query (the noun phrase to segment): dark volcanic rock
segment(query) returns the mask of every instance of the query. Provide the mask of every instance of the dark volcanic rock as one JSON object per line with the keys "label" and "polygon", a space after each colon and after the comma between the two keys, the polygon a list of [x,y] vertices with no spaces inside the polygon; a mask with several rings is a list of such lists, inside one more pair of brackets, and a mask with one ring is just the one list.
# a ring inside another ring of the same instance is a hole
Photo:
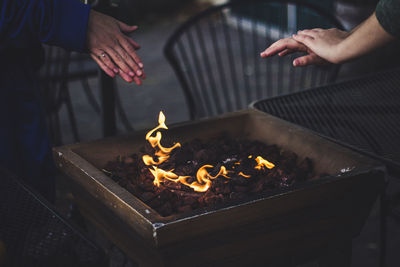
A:
{"label": "dark volcanic rock", "polygon": [[[119,157],[105,166],[104,171],[115,181],[163,216],[167,216],[177,213],[184,213],[200,208],[212,207],[228,200],[237,201],[258,195],[262,193],[281,188],[289,188],[294,184],[305,180],[319,178],[313,172],[313,162],[308,158],[299,161],[297,155],[291,151],[284,151],[275,145],[269,145],[256,141],[233,139],[224,135],[206,142],[197,139],[184,143],[181,147],[174,150],[167,161],[157,166],[166,171],[171,171],[180,176],[188,176],[186,182],[191,183],[197,181],[196,172],[202,165],[213,165],[207,170],[211,176],[216,176],[223,165],[228,172],[228,177],[220,176],[212,181],[211,187],[205,192],[196,192],[186,185],[172,181],[167,181],[158,187],[153,184],[154,177],[142,160],[143,155],[150,155],[157,159],[153,154],[157,151],[147,144],[142,148],[140,153],[123,158]],[[258,164],[255,160],[258,155],[275,164],[273,169],[263,168],[259,170],[254,167]]]}

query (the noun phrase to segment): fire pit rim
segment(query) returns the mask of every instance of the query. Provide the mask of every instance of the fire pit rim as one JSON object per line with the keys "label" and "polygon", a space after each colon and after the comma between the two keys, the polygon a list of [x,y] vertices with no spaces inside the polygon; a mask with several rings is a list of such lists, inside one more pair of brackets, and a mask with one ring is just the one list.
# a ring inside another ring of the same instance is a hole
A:
{"label": "fire pit rim", "polygon": [[[148,233],[143,234],[154,241],[157,247],[157,233],[164,228],[199,217],[208,217],[215,213],[230,210],[238,207],[247,206],[269,199],[277,198],[288,194],[295,191],[300,191],[313,188],[320,185],[340,180],[349,176],[373,170],[385,171],[385,167],[377,161],[360,154],[324,138],[307,129],[256,110],[247,110],[227,114],[213,118],[184,123],[177,123],[169,126],[170,129],[196,124],[204,121],[217,120],[228,117],[241,116],[245,117],[253,114],[270,117],[285,125],[307,132],[316,138],[321,139],[330,144],[359,157],[360,161],[365,165],[370,166],[363,168],[357,168],[345,173],[339,175],[330,175],[311,181],[307,181],[289,188],[273,190],[258,198],[249,200],[247,199],[240,201],[234,205],[227,207],[221,207],[206,211],[200,210],[190,215],[186,213],[164,217],[159,214],[148,206],[138,198],[119,185],[95,166],[76,152],[76,149],[82,144],[74,144],[53,148],[56,157],[58,156],[60,164],[65,164],[75,168],[74,171],[82,172],[94,182],[100,185],[101,189],[112,194],[114,198],[118,199],[124,208],[134,212],[135,218],[142,221],[142,227],[151,232],[153,236],[148,236]],[[146,131],[141,131],[122,136],[105,138],[111,140],[122,137],[129,138],[142,134]],[[85,143],[88,144],[97,142],[100,140],[96,140]],[[80,182],[76,177],[72,177],[75,181]]]}
{"label": "fire pit rim", "polygon": [[[287,188],[281,188],[262,193],[254,197],[247,198],[236,201],[229,201],[225,203],[218,204],[213,207],[198,209],[188,212],[166,216],[162,216],[158,212],[114,181],[106,174],[84,158],[80,156],[77,150],[79,147],[80,143],[76,143],[54,148],[52,150],[60,156],[67,154],[73,155],[85,163],[85,167],[97,172],[97,178],[101,178],[102,181],[93,177],[87,172],[82,169],[91,179],[124,203],[133,211],[139,215],[151,225],[154,230],[174,223],[224,210],[228,210],[232,208],[284,195],[296,191],[345,178],[351,175],[355,175],[369,171],[374,169],[378,170],[387,171],[384,165],[372,168],[356,168],[341,174],[340,173],[324,176],[314,180],[308,180],[298,184],[295,184]],[[185,127],[207,121],[233,117],[244,117],[249,116],[253,113],[272,117],[280,121],[284,124],[293,125],[302,131],[309,132],[318,138],[324,139],[327,142],[338,146],[342,146],[314,131],[296,124],[291,123],[264,112],[254,109],[247,109],[233,112],[210,118],[201,118],[193,121],[172,123],[168,126],[170,130],[181,127]],[[101,140],[112,140],[116,138],[129,138],[143,135],[149,131],[149,129],[144,129],[139,131],[92,141],[86,142],[86,144],[95,143]],[[130,197],[140,203],[145,212],[138,212],[137,207],[133,208],[130,204]],[[372,163],[376,161],[360,154],[359,156]],[[349,151],[357,155],[357,152],[345,147],[342,148]],[[115,187],[113,191],[109,188],[110,182]],[[79,167],[79,160],[73,163]]]}
{"label": "fire pit rim", "polygon": [[214,213],[248,205],[269,199],[278,198],[291,193],[294,192],[310,189],[318,186],[323,185],[341,180],[351,176],[363,174],[373,171],[381,171],[386,173],[386,167],[382,165],[371,168],[356,168],[352,170],[341,173],[323,176],[317,179],[305,181],[300,183],[298,183],[286,188],[279,188],[259,194],[256,196],[234,201],[229,201],[215,205],[208,210],[207,208],[197,209],[190,212],[167,216],[160,216],[163,218],[169,218],[174,217],[174,219],[170,221],[156,222],[152,223],[155,230],[177,223],[195,218],[201,216],[211,215]]}
{"label": "fire pit rim", "polygon": [[[156,211],[117,183],[91,163],[87,161],[75,152],[73,148],[76,144],[72,144],[60,148],[54,149],[60,157],[73,153],[77,160],[79,158],[86,162],[85,166],[86,170],[85,173],[95,182],[114,196],[119,199],[124,203],[126,203],[130,210],[141,216],[151,225],[153,230],[160,229],[169,225],[202,216],[211,215],[216,212],[227,210],[237,207],[245,206],[257,202],[279,197],[297,191],[304,190],[324,184],[334,182],[351,176],[365,173],[373,170],[386,172],[386,168],[384,165],[371,168],[364,167],[360,168],[356,168],[340,173],[328,175],[312,180],[308,180],[301,183],[298,183],[286,188],[275,189],[252,197],[234,201],[230,201],[216,205],[214,207],[198,209],[189,212],[167,216],[162,216]],[[130,204],[129,198],[131,197],[140,203],[145,208],[143,212],[138,211],[136,206],[134,209]],[[97,179],[93,178],[93,171],[98,173]],[[80,161],[75,161],[76,166],[81,166]],[[114,188],[108,186],[112,184]],[[150,212],[145,212],[147,208]],[[112,189],[116,189],[118,191],[110,190]],[[128,198],[126,200],[125,194]]]}

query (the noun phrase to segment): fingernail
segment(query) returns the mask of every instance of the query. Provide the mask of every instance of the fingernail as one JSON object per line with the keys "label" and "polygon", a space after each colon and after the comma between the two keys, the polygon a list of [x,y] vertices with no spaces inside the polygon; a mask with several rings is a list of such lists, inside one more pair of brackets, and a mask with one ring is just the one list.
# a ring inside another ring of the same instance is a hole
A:
{"label": "fingernail", "polygon": [[298,35],[294,34],[293,33],[292,37],[296,37]]}
{"label": "fingernail", "polygon": [[141,63],[138,64],[140,68],[143,68],[145,66]]}
{"label": "fingernail", "polygon": [[117,74],[119,72],[118,69],[114,68],[113,71]]}
{"label": "fingernail", "polygon": [[141,76],[143,74],[142,71],[139,70],[135,72],[138,74],[136,75]]}
{"label": "fingernail", "polygon": [[134,76],[136,75],[131,71],[130,70],[129,75],[133,77]]}

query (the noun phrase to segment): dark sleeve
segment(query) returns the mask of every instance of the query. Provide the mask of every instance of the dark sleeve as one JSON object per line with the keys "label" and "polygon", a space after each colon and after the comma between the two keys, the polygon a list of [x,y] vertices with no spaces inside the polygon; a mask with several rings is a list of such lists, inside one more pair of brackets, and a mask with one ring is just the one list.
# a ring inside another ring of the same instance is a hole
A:
{"label": "dark sleeve", "polygon": [[390,34],[396,37],[400,37],[400,0],[380,0],[376,8],[376,16],[379,22],[384,29]]}
{"label": "dark sleeve", "polygon": [[21,35],[28,34],[35,40],[52,45],[57,45],[69,50],[81,51],[85,51],[86,35],[90,6],[85,5],[77,0],[0,0],[0,43],[4,40],[17,38]]}

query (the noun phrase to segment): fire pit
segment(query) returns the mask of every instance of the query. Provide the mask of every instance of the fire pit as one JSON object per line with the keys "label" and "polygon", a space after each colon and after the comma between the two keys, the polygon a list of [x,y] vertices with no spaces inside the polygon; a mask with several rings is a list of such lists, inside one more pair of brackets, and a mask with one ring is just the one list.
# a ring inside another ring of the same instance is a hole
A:
{"label": "fire pit", "polygon": [[[165,115],[160,111],[159,120],[159,125],[146,134],[147,143],[141,150],[139,154],[135,153],[126,157],[119,156],[113,161],[108,162],[103,171],[115,181],[163,216],[168,216],[172,214],[189,212],[200,208],[215,209],[217,204],[260,197],[264,193],[277,189],[288,188],[299,182],[318,178],[312,171],[312,161],[307,157],[297,163],[297,153],[282,150],[277,145],[267,145],[260,141],[232,138],[225,132],[216,138],[204,141],[198,139],[194,139],[182,145],[178,141],[166,148],[161,144],[162,134],[160,129],[169,129],[165,123]],[[267,160],[273,160],[277,165]]]}
{"label": "fire pit", "polygon": [[[266,114],[253,110],[233,113],[210,119],[173,125],[163,138],[162,144],[169,148],[176,146],[177,139],[183,144],[198,139],[206,143],[227,132],[230,137],[259,142],[260,146],[276,145],[281,150],[295,152],[297,156],[298,169],[305,162],[313,162],[313,169],[300,182],[257,193],[252,197],[250,192],[245,198],[223,202],[197,209],[183,209],[178,212],[161,214],[134,195],[111,178],[112,170],[104,168],[118,157],[131,164],[130,155],[135,154],[142,156],[148,155],[153,164],[146,165],[156,178],[163,164],[157,164],[164,155],[160,154],[156,157],[142,149],[148,141],[143,138],[148,134],[147,138],[156,136],[156,130],[149,135],[148,131],[91,142],[66,146],[54,149],[55,160],[59,168],[70,177],[66,181],[72,184],[78,198],[86,197],[80,203],[87,206],[85,210],[97,218],[96,222],[119,234],[118,238],[127,240],[124,235],[131,237],[131,241],[141,245],[134,248],[138,250],[144,247],[151,252],[149,257],[153,260],[167,262],[172,266],[184,265],[193,257],[198,256],[198,263],[229,258],[237,264],[239,255],[253,255],[245,257],[247,264],[261,257],[276,257],[280,255],[304,253],[304,247],[317,249],[338,238],[350,238],[358,234],[383,184],[384,168],[376,162],[324,139],[309,131]],[[193,188],[194,182],[204,187],[208,182],[192,179],[182,179],[184,175],[177,170],[165,169],[175,174],[159,177],[160,186],[182,180],[178,188],[187,187],[182,191],[197,194],[207,194],[208,189],[198,193]],[[231,167],[219,165],[213,172],[211,166],[207,177],[214,182],[217,174],[228,177],[220,177],[222,182],[233,178],[232,165],[243,162],[243,158],[232,163]],[[274,165],[274,158],[269,159],[262,157],[272,169],[268,169],[265,162],[264,173],[279,167]],[[317,179],[311,179],[319,174],[328,174]],[[110,225],[109,220],[114,220],[119,226]],[[130,244],[125,243],[120,246],[128,248]],[[260,155],[248,155],[247,160],[251,156],[256,158]],[[101,208],[89,208],[93,204]],[[117,238],[115,234],[109,234],[111,238]],[[158,146],[152,153],[160,151]],[[155,143],[161,143],[156,140],[148,140]],[[310,241],[307,246],[302,243]]]}

